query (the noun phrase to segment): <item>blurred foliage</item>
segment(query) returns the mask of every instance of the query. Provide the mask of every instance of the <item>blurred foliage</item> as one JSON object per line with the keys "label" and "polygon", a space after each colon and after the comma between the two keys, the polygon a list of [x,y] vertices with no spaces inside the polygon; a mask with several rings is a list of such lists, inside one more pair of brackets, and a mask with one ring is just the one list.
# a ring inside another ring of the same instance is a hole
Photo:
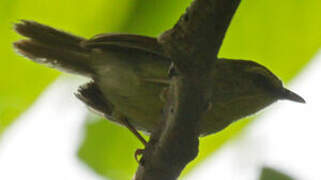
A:
{"label": "blurred foliage", "polygon": [[[192,0],[162,1],[138,0],[94,0],[90,1],[78,0],[60,0],[52,1],[30,0],[2,0],[0,4],[0,31],[2,35],[0,50],[2,57],[0,64],[2,68],[0,79],[1,84],[0,93],[0,133],[22,112],[30,105],[47,85],[58,76],[59,72],[35,64],[20,57],[13,52],[11,43],[19,38],[12,30],[12,24],[19,19],[30,19],[83,36],[88,37],[104,32],[127,32],[155,36],[174,25],[177,20]],[[266,1],[262,0],[243,0],[232,22],[220,53],[220,57],[226,57],[242,59],[252,59],[268,67],[284,81],[289,81],[312,57],[321,45],[321,20],[319,22],[321,1],[315,0],[298,1],[288,0],[281,1],[273,0]],[[124,128],[96,117],[89,118],[85,128],[86,134],[82,145],[79,150],[79,157],[98,173],[113,179],[129,179],[133,174],[137,165],[133,157],[136,148],[142,147],[136,139]],[[200,153],[197,159],[192,162],[184,172],[187,172],[198,163],[220,147],[223,143],[235,136],[245,126],[251,121],[242,119],[221,132],[201,139]]]}
{"label": "blurred foliage", "polygon": [[321,16],[320,6],[321,8],[321,2],[317,0],[308,0],[304,1],[296,0],[285,0],[281,1],[275,0],[243,0],[232,23],[225,39],[224,44],[220,52],[220,56],[225,57],[251,59],[266,66],[281,78],[285,82],[289,81],[314,55],[320,47],[321,43],[321,35],[320,31],[321,23],[319,19]]}
{"label": "blurred foliage", "polygon": [[136,140],[136,137],[129,133],[128,134],[128,130],[116,124],[103,120],[99,119],[95,116],[88,118],[86,126],[86,134],[83,145],[79,150],[78,154],[82,159],[85,162],[99,174],[110,178],[111,179],[131,179],[133,175],[137,163],[134,158],[134,153],[137,148],[143,148],[142,144]]}
{"label": "blurred foliage", "polygon": [[261,171],[260,179],[258,180],[293,180],[293,178],[275,169],[267,167],[263,167],[265,168],[262,168],[262,173]]}

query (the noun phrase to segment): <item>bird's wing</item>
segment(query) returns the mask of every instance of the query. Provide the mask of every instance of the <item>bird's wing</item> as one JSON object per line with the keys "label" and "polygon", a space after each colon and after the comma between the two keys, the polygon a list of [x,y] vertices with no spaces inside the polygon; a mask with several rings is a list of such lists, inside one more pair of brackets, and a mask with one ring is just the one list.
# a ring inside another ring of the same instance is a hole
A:
{"label": "bird's wing", "polygon": [[[157,41],[157,39],[152,37],[144,36],[129,34],[102,34],[94,36],[93,38],[81,42],[81,46],[85,48],[94,49],[100,49],[105,52],[112,51],[116,51],[124,53],[130,54],[134,53],[132,58],[132,62],[135,62],[135,60],[143,61],[145,56],[146,67],[155,67],[154,63],[162,61],[161,65],[164,65],[164,73],[165,73],[170,63],[170,59],[165,56],[163,50],[161,46]],[[164,76],[163,78],[155,77],[151,77],[148,75],[145,76],[149,78],[143,78],[144,76],[142,76],[141,80],[145,82],[166,85],[170,84],[168,79],[166,79],[166,74]],[[152,56],[146,56],[146,53],[150,54]],[[148,59],[146,62],[146,58]],[[136,58],[133,57],[136,56]]]}
{"label": "bird's wing", "polygon": [[158,43],[156,38],[148,37],[149,36],[144,36],[129,34],[99,34],[101,35],[97,35],[90,39],[82,42],[82,46],[89,48],[96,48],[115,47],[119,47],[123,48],[136,49],[144,51],[160,56],[165,57],[164,52],[160,44]]}

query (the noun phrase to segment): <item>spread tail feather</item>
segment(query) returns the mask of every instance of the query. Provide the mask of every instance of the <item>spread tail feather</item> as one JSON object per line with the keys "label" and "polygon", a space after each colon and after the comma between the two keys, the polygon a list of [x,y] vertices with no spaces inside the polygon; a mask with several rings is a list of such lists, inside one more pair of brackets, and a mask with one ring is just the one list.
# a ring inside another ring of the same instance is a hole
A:
{"label": "spread tail feather", "polygon": [[18,41],[14,43],[14,48],[22,55],[29,58],[35,62],[48,65],[51,67],[59,69],[64,71],[69,72],[80,74],[88,76],[92,76],[95,72],[91,69],[90,62],[90,50],[85,48],[80,45],[85,39],[72,35],[38,23],[31,21],[26,21],[24,20],[20,23],[15,24],[15,30],[20,34],[28,38],[29,39]]}

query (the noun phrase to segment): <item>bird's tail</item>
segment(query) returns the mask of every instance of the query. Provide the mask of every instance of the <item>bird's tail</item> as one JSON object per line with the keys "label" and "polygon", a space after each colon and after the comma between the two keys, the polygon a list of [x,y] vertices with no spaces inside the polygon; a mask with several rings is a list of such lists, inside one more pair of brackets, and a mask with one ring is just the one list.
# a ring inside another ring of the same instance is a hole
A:
{"label": "bird's tail", "polygon": [[32,61],[65,71],[84,75],[88,76],[92,76],[94,72],[90,66],[90,52],[88,49],[81,47],[81,42],[85,40],[85,39],[66,33],[44,25],[31,21],[22,20],[20,23],[15,24],[15,30],[20,34],[28,38],[28,39],[21,40],[14,43],[14,48],[22,55],[32,60]]}

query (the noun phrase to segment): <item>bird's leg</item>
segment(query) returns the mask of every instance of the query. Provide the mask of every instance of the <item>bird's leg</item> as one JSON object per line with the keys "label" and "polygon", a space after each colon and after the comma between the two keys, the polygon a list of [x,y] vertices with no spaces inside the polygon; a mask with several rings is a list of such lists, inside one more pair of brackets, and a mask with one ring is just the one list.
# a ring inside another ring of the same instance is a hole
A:
{"label": "bird's leg", "polygon": [[137,130],[131,125],[126,117],[123,117],[119,118],[119,119],[123,125],[129,129],[138,139],[145,147],[147,144],[147,142]]}
{"label": "bird's leg", "polygon": [[[120,118],[120,120],[123,124],[125,126],[140,140],[145,147],[147,146],[147,142],[146,141],[136,129],[131,125],[126,117],[122,117],[124,118]],[[144,151],[144,149],[140,149],[138,148],[135,152],[134,156],[136,161],[139,163],[138,156],[142,154]]]}
{"label": "bird's leg", "polygon": [[[112,113],[112,117],[117,121],[121,123],[123,125],[135,135],[138,139],[145,147],[147,146],[147,142],[142,136],[128,120],[126,116],[123,115],[123,114],[116,110],[115,109]],[[137,149],[135,152],[134,156],[136,161],[139,163],[139,161],[137,157],[143,153],[144,151],[144,149]]]}

